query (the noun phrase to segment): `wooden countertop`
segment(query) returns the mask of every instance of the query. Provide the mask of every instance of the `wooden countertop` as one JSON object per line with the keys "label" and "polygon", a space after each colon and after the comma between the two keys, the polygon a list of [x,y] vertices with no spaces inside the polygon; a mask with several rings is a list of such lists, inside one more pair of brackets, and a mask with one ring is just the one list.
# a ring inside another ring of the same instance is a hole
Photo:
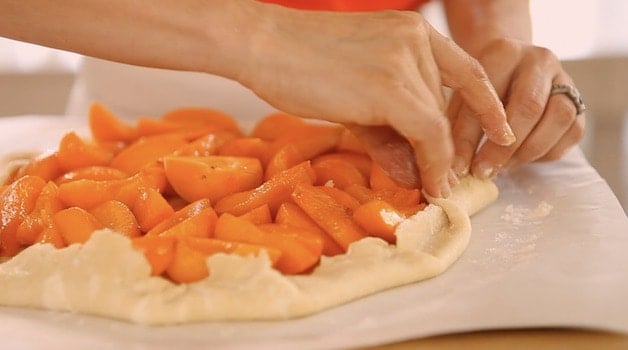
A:
{"label": "wooden countertop", "polygon": [[484,350],[501,349],[517,350],[522,349],[562,349],[577,350],[586,349],[623,350],[628,349],[628,335],[584,330],[558,329],[527,329],[523,330],[510,330],[488,331],[466,333],[438,336],[369,348],[373,350],[394,350],[427,349],[433,350],[446,349],[480,349]]}

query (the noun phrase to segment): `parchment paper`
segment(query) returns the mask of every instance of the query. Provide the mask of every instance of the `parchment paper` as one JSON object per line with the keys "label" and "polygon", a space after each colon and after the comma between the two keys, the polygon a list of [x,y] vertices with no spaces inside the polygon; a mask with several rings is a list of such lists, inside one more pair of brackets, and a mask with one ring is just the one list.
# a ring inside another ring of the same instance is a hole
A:
{"label": "parchment paper", "polygon": [[[3,349],[45,348],[82,349],[165,349],[176,348],[193,349],[210,348],[233,349],[267,348],[278,349],[315,349],[365,346],[453,332],[526,327],[575,327],[628,333],[628,219],[607,185],[576,149],[560,162],[529,165],[499,176],[496,180],[501,192],[499,200],[472,218],[473,231],[470,246],[455,265],[442,275],[431,280],[386,291],[306,318],[277,322],[207,323],[182,326],[153,328],[82,315],[0,307],[0,337]],[[86,126],[76,126],[76,121],[52,116],[0,117],[0,153],[18,150],[55,147],[61,135],[71,127],[84,133]]]}

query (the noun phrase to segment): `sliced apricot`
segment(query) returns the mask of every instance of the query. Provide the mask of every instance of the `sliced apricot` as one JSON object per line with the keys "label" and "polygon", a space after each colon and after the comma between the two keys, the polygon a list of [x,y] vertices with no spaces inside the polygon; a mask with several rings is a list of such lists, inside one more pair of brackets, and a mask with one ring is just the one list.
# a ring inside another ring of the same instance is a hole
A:
{"label": "sliced apricot", "polygon": [[101,181],[86,179],[82,179],[63,183],[59,185],[59,198],[64,205],[68,207],[75,206],[86,209],[90,209],[108,200],[116,199],[120,184],[116,181]]}
{"label": "sliced apricot", "polygon": [[150,187],[138,187],[136,189],[139,195],[136,200],[134,200],[131,209],[136,219],[138,226],[142,232],[147,232],[172,216],[175,212],[171,205],[158,190]]}
{"label": "sliced apricot", "polygon": [[320,155],[316,157],[312,160],[313,163],[318,161],[327,160],[337,160],[341,161],[346,162],[353,165],[361,174],[368,178],[370,175],[372,163],[373,163],[371,159],[368,155],[352,152],[333,152]]}
{"label": "sliced apricot", "polygon": [[137,136],[136,129],[123,121],[106,107],[99,103],[93,103],[90,107],[88,119],[91,133],[95,140],[102,142],[114,142],[119,141],[128,143],[134,140]]}
{"label": "sliced apricot", "polygon": [[65,240],[61,234],[53,224],[52,226],[44,228],[44,230],[40,233],[36,239],[36,243],[47,244],[52,244],[54,247],[59,248],[65,247],[67,244]]}
{"label": "sliced apricot", "polygon": [[194,215],[184,219],[173,226],[158,234],[164,236],[184,237],[186,236],[203,237],[207,238],[213,235],[214,230],[217,220],[217,216],[215,212],[211,207],[208,207],[203,209]]}
{"label": "sliced apricot", "polygon": [[146,235],[158,235],[183,221],[186,219],[196,215],[205,209],[211,208],[211,204],[209,200],[205,198],[193,202],[178,210],[171,215],[161,221],[146,233]]}
{"label": "sliced apricot", "polygon": [[405,215],[386,202],[381,200],[371,200],[358,207],[353,213],[353,218],[357,224],[361,226],[370,235],[379,237],[394,245],[396,238],[394,233],[398,224],[406,219]]}
{"label": "sliced apricot", "polygon": [[185,241],[188,246],[209,256],[218,253],[234,254],[246,257],[247,256],[258,256],[264,252],[268,255],[273,265],[275,265],[281,256],[281,251],[276,248],[264,245],[244,243],[242,242],[227,241],[213,238],[202,238],[189,236],[180,238],[181,240]]}
{"label": "sliced apricot", "polygon": [[53,221],[57,230],[68,244],[79,243],[85,243],[91,236],[94,231],[103,228],[103,225],[97,220],[95,216],[91,214],[84,209],[77,207],[72,207],[61,210],[53,215]]}
{"label": "sliced apricot", "polygon": [[109,200],[97,206],[89,211],[104,227],[109,228],[128,237],[136,237],[141,235],[139,225],[131,209],[122,202],[115,200]]}
{"label": "sliced apricot", "polygon": [[302,228],[317,235],[322,241],[323,245],[323,249],[322,253],[327,256],[331,256],[343,253],[343,249],[337,244],[335,240],[324,231],[298,206],[294,203],[290,202],[285,202],[278,209],[275,221],[277,224],[289,225]]}
{"label": "sliced apricot", "polygon": [[214,203],[229,194],[253,189],[262,183],[263,177],[263,172],[261,164],[257,158],[221,156],[193,157],[184,156],[170,156],[163,159],[166,175],[175,192],[183,198],[191,202],[203,198],[208,198]]}
{"label": "sliced apricot", "polygon": [[37,176],[47,181],[52,180],[63,174],[63,170],[60,165],[57,159],[57,153],[51,153],[38,156],[22,166],[17,171],[15,178],[21,177],[25,175],[32,175]]}
{"label": "sliced apricot", "polygon": [[362,143],[349,129],[345,128],[342,133],[339,141],[336,147],[336,151],[341,152],[352,152],[366,155],[367,153]]}
{"label": "sliced apricot", "polygon": [[151,266],[151,274],[155,276],[160,275],[165,272],[168,266],[170,265],[174,258],[176,237],[148,236],[141,236],[132,239],[132,243],[134,247],[142,252]]}
{"label": "sliced apricot", "polygon": [[236,135],[232,132],[220,130],[204,135],[183,146],[174,152],[174,155],[181,156],[191,156],[200,157],[214,155],[218,154],[219,149],[226,143],[230,142],[232,140],[237,140]]}
{"label": "sliced apricot", "polygon": [[55,179],[55,183],[59,184],[81,179],[87,179],[100,181],[113,180],[119,180],[127,178],[128,174],[118,169],[106,166],[90,166],[76,169],[67,172]]}
{"label": "sliced apricot", "polygon": [[261,224],[272,223],[272,215],[268,203],[261,206],[253,209],[239,216],[239,217],[258,225]]}
{"label": "sliced apricot", "polygon": [[241,133],[238,123],[233,117],[226,113],[218,110],[204,107],[184,107],[182,108],[174,109],[162,116],[162,119],[166,121],[186,124],[211,126],[218,127],[219,129],[233,132],[237,134]]}
{"label": "sliced apricot", "polygon": [[275,112],[263,117],[256,125],[251,133],[251,136],[265,140],[269,140],[272,141],[289,134],[293,131],[301,127],[305,124],[301,118],[281,112]]}
{"label": "sliced apricot", "polygon": [[300,128],[293,133],[287,135],[283,138],[277,139],[273,146],[278,149],[272,156],[267,164],[265,176],[268,179],[280,172],[332,149],[336,146],[339,140],[342,129],[336,126],[318,125],[309,125]]}
{"label": "sliced apricot", "polygon": [[265,204],[269,205],[271,213],[275,213],[277,209],[282,203],[290,200],[290,196],[297,184],[303,183],[312,184],[315,180],[315,175],[308,160],[295,166],[289,169],[279,173],[256,188],[252,190],[234,193],[223,198],[215,204],[215,210],[219,213],[227,212],[236,215],[242,215],[247,212]]}
{"label": "sliced apricot", "polygon": [[159,120],[149,117],[139,117],[136,124],[136,131],[139,137],[146,137],[157,136],[167,134],[177,134],[186,140],[189,141],[196,139],[206,134],[215,132],[220,129],[214,126],[203,126],[163,120]]}
{"label": "sliced apricot", "polygon": [[[58,235],[55,235],[55,232],[49,232],[44,235],[44,230],[56,230],[52,218],[55,213],[63,209],[64,207],[58,196],[58,186],[50,180],[41,190],[35,202],[33,210],[25,217],[16,230],[16,238],[21,245],[31,245],[37,242],[46,243],[52,243],[58,248],[65,245],[63,241],[58,239]],[[44,238],[45,242],[40,241]]]}
{"label": "sliced apricot", "polygon": [[113,157],[113,153],[106,149],[99,146],[99,145],[91,143],[85,141],[74,132],[69,132],[60,140],[59,149],[57,153],[56,159],[59,165],[64,171],[68,171],[79,168],[96,165],[107,165]]}
{"label": "sliced apricot", "polygon": [[346,251],[351,243],[366,237],[366,232],[354,222],[351,216],[342,205],[337,202],[323,190],[317,187],[299,184],[292,193],[292,197],[296,204],[304,211],[328,234]]}
{"label": "sliced apricot", "polygon": [[47,182],[41,178],[36,176],[26,175],[9,184],[0,194],[0,256],[12,256],[16,254],[20,251],[21,247],[16,237],[16,231],[18,227],[27,215],[34,209],[38,197]]}
{"label": "sliced apricot", "polygon": [[341,189],[355,184],[365,186],[367,185],[368,181],[367,177],[361,173],[359,169],[351,163],[345,160],[337,158],[316,158],[312,163],[312,167],[316,175],[317,180],[316,184],[321,185],[330,184]]}
{"label": "sliced apricot", "polygon": [[162,135],[150,136],[142,137],[127,147],[115,156],[111,161],[110,166],[121,170],[129,174],[135,174],[143,167],[163,157],[172,153],[188,143],[181,134],[164,134]]}
{"label": "sliced apricot", "polygon": [[352,185],[344,189],[345,191],[357,199],[361,203],[365,203],[372,200],[382,200],[388,203],[401,212],[408,216],[424,208],[425,204],[422,200],[420,191],[417,189],[408,189],[400,187],[396,190],[386,189],[374,190],[364,186],[356,185]]}
{"label": "sliced apricot", "polygon": [[[248,221],[226,213],[219,217],[216,225],[215,238],[224,240],[263,245],[269,246],[280,250],[282,254],[276,266],[278,270],[286,274],[296,274],[306,271],[318,262],[320,255],[312,251],[310,245],[304,242],[302,237],[292,234],[286,234],[275,232],[269,232]],[[321,252],[323,243],[319,241]]]}
{"label": "sliced apricot", "polygon": [[247,137],[243,138],[235,138],[225,142],[218,150],[218,154],[223,155],[245,157],[252,157],[260,159],[262,165],[266,166],[271,155],[271,143],[268,141],[260,138],[252,137]]}
{"label": "sliced apricot", "polygon": [[352,212],[360,205],[360,201],[359,201],[354,197],[348,193],[343,190],[333,186],[318,186],[321,190],[325,192],[330,196],[338,203],[345,208],[350,212]]}
{"label": "sliced apricot", "polygon": [[206,262],[207,256],[203,253],[189,246],[185,240],[176,240],[175,243],[174,254],[171,262],[167,267],[165,272],[171,280],[177,283],[190,283],[198,281],[208,276],[209,272]]}

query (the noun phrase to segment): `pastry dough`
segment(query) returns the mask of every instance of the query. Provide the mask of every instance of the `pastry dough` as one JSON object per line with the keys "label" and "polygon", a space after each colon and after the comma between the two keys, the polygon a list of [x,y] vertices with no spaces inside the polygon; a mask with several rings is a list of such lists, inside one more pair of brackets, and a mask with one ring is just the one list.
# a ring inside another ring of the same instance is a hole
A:
{"label": "pastry dough", "polygon": [[50,245],[34,245],[0,265],[0,305],[59,310],[96,315],[152,325],[162,325],[217,320],[254,320],[283,319],[304,316],[397,286],[411,283],[433,277],[445,271],[465,250],[471,235],[470,216],[496,199],[498,192],[494,183],[467,177],[462,179],[449,199],[430,199],[430,205],[397,227],[397,245],[390,245],[379,238],[369,237],[353,243],[346,254],[323,258],[318,266],[311,274],[286,276],[273,269],[267,256],[248,257],[220,254],[210,256],[207,261],[211,276],[197,282],[188,284],[175,284],[164,278],[150,276],[150,267],[140,251],[133,249],[128,238],[107,230],[98,231],[83,245],[74,244],[58,250]]}

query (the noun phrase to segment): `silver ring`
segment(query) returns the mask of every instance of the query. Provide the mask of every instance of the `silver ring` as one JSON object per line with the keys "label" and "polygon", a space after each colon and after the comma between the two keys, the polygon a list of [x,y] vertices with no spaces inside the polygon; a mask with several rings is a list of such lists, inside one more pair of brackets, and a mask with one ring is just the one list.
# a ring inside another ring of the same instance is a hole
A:
{"label": "silver ring", "polygon": [[571,99],[577,111],[576,115],[580,115],[586,111],[586,107],[581,96],[580,92],[574,87],[570,85],[562,84],[553,84],[551,88],[550,95],[560,94],[564,94]]}

